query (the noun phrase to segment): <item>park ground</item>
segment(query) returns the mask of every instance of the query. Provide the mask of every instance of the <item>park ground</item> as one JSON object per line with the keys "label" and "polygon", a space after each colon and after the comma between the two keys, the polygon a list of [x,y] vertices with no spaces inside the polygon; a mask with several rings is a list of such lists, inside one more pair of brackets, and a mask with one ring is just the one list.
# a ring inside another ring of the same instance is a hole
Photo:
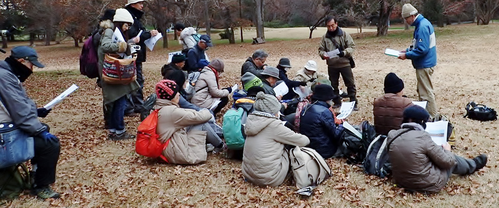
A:
{"label": "park ground", "polygon": [[[27,194],[23,195],[18,199],[0,206],[15,207],[269,207],[496,207],[498,203],[499,187],[497,143],[499,131],[497,121],[481,122],[463,118],[465,105],[472,100],[499,109],[499,71],[496,59],[499,42],[499,23],[481,27],[472,24],[436,28],[437,38],[438,64],[432,78],[440,113],[449,117],[455,128],[457,141],[454,153],[470,158],[482,153],[489,154],[489,162],[485,168],[470,176],[452,176],[446,187],[440,193],[428,195],[408,193],[393,185],[393,180],[365,175],[360,167],[347,164],[344,159],[327,159],[334,175],[315,190],[314,195],[308,198],[302,198],[295,194],[296,187],[286,184],[276,187],[258,187],[244,181],[241,171],[241,161],[226,159],[220,154],[210,154],[206,163],[194,166],[164,164],[138,155],[134,152],[134,141],[107,141],[102,116],[101,92],[93,80],[80,75],[78,69],[78,56],[81,49],[72,47],[72,41],[50,46],[37,46],[41,62],[47,65],[46,70],[37,70],[24,84],[28,94],[41,106],[75,82],[80,88],[55,108],[43,121],[50,125],[54,134],[60,137],[62,148],[57,173],[57,182],[52,187],[63,195],[61,199],[41,201]],[[358,66],[353,70],[356,79],[360,111],[355,112],[347,118],[350,123],[357,124],[364,120],[373,121],[372,110],[372,101],[383,94],[383,80],[387,73],[394,72],[405,81],[405,93],[409,98],[417,99],[415,72],[409,60],[404,61],[382,54],[385,48],[404,49],[411,43],[412,31],[393,31],[386,37],[375,37],[375,33],[353,34],[356,45],[355,59]],[[326,74],[326,65],[317,55],[318,42],[325,29],[314,31],[314,39],[308,39],[308,29],[304,28],[301,33],[293,30],[276,30],[276,36],[266,33],[273,40],[261,45],[253,45],[249,43],[225,44],[221,41],[208,51],[210,58],[222,58],[226,63],[226,69],[221,78],[221,87],[226,87],[239,82],[240,68],[245,59],[256,49],[265,49],[269,54],[268,65],[276,65],[281,57],[289,57],[293,68],[287,73],[291,78],[309,59],[319,62],[319,71]],[[144,91],[146,95],[153,93],[154,84],[161,79],[160,68],[166,61],[168,52],[179,50],[179,45],[166,49],[157,48],[148,54],[148,60],[144,64],[146,83]],[[128,132],[135,132],[139,122],[139,117],[126,117]],[[252,33],[244,36],[250,38]]]}

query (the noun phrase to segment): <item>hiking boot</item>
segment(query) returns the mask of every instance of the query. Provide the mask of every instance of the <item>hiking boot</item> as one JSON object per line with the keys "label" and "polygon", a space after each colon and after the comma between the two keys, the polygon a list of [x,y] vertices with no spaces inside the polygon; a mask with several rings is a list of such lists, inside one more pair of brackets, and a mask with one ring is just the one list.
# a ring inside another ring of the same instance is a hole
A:
{"label": "hiking boot", "polygon": [[120,134],[111,134],[109,135],[109,139],[112,140],[116,141],[120,140],[135,139],[135,135],[131,135],[126,132],[124,132]]}
{"label": "hiking boot", "polygon": [[347,93],[346,92],[342,92],[339,96],[342,98],[348,98],[349,97]]}
{"label": "hiking boot", "polygon": [[44,187],[37,188],[33,188],[31,192],[32,195],[35,195],[42,199],[54,198],[55,199],[60,198],[60,194],[54,191],[48,186],[44,186]]}
{"label": "hiking boot", "polygon": [[484,168],[487,162],[487,158],[488,159],[486,154],[480,154],[480,155],[472,159],[476,163],[476,167],[474,172],[475,172],[483,168],[483,166]]}
{"label": "hiking boot", "polygon": [[226,152],[228,148],[227,149],[227,145],[223,142],[219,147],[215,147],[213,151],[214,155],[215,154],[222,152]]}

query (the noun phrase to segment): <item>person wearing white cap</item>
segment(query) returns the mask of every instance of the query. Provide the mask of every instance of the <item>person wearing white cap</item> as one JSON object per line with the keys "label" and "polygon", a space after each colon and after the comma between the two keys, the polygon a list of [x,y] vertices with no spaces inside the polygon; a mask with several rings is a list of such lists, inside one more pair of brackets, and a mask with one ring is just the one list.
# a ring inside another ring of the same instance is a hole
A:
{"label": "person wearing white cap", "polygon": [[319,79],[329,80],[329,76],[323,73],[317,72],[318,69],[317,64],[314,60],[309,60],[303,68],[298,71],[294,79],[295,81],[306,82],[308,87],[315,86],[317,83]]}
{"label": "person wearing white cap", "polygon": [[435,117],[437,114],[437,108],[433,86],[431,78],[434,71],[434,68],[437,64],[436,38],[433,26],[429,21],[420,14],[418,14],[418,10],[408,3],[403,5],[402,10],[402,16],[407,23],[412,26],[415,26],[415,30],[413,34],[413,38],[412,45],[404,51],[401,51],[399,58],[403,60],[408,59],[412,60],[412,66],[416,69],[417,85],[417,91],[419,96],[419,100],[423,101],[427,101],[427,109],[431,117]]}

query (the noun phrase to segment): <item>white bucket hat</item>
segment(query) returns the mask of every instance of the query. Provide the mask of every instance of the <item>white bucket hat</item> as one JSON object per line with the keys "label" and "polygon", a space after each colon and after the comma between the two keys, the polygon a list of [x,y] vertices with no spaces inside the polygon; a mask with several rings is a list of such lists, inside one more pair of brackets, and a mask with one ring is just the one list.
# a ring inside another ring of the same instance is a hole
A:
{"label": "white bucket hat", "polygon": [[128,0],[126,5],[125,6],[125,7],[131,4],[138,3],[139,2],[143,2],[146,0]]}
{"label": "white bucket hat", "polygon": [[305,69],[312,71],[317,71],[317,63],[315,61],[311,60],[309,60],[304,67],[305,67]]}

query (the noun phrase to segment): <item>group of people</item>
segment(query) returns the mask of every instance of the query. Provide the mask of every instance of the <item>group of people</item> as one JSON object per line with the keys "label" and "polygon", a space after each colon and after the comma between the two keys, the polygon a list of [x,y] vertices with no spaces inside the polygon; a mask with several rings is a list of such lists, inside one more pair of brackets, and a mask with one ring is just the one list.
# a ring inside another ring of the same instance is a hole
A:
{"label": "group of people", "polygon": [[[288,149],[293,146],[314,148],[324,159],[332,157],[341,143],[343,128],[342,121],[337,119],[333,109],[341,104],[342,97],[339,93],[338,80],[341,74],[347,87],[346,97],[356,102],[356,90],[352,69],[354,65],[352,57],[355,45],[350,35],[338,26],[336,19],[328,16],[325,21],[328,31],[320,41],[319,56],[327,62],[328,75],[319,72],[316,61],[308,61],[293,79],[289,79],[287,73],[291,66],[289,58],[282,58],[276,68],[265,64],[268,54],[262,50],[257,50],[241,66],[241,77],[248,73],[262,81],[245,89],[245,97],[235,100],[236,105],[245,99],[252,109],[244,126],[246,139],[243,151],[242,170],[245,180],[258,185],[278,186],[283,183],[290,172]],[[448,144],[441,146],[436,145],[425,131],[426,122],[437,114],[431,78],[436,62],[436,48],[434,31],[430,23],[410,4],[402,6],[402,16],[409,25],[416,26],[413,45],[400,55],[399,59],[411,59],[416,70],[420,99],[428,101],[428,111],[412,104],[411,100],[403,96],[404,82],[393,73],[387,74],[384,84],[385,94],[373,102],[374,122],[377,133],[387,135],[392,144],[389,149],[395,183],[410,190],[428,192],[439,192],[447,182],[451,173],[463,175],[475,172],[487,164],[487,156],[483,154],[473,159],[466,159],[453,154]],[[197,164],[206,161],[208,151],[215,149],[221,151],[225,146],[221,129],[215,122],[215,117],[228,103],[232,88],[220,88],[219,83],[220,74],[224,72],[224,63],[221,59],[206,60],[205,49],[213,46],[209,36],[201,35],[198,40],[194,40],[195,31],[179,23],[174,27],[184,48],[183,53],[174,55],[171,62],[161,68],[163,79],[155,85],[156,102],[154,108],[159,110],[157,132],[160,136],[159,140],[167,145],[162,154],[170,164]],[[36,176],[32,191],[41,198],[59,198],[59,194],[49,187],[55,180],[55,171],[59,155],[60,147],[58,138],[50,133],[48,126],[41,123],[38,118],[47,116],[51,109],[37,108],[34,102],[27,96],[22,84],[33,71],[33,66],[43,68],[34,49],[24,46],[12,48],[11,54],[6,60],[0,62],[0,134],[16,128],[16,133],[34,137],[35,156],[31,162]],[[102,18],[97,35],[100,74],[105,53],[130,53],[132,45],[144,46],[143,41],[157,34],[155,30],[147,31],[140,22],[144,0],[129,0],[124,9],[118,9],[106,18]],[[133,138],[125,129],[124,117],[128,97],[137,97],[136,111],[144,111],[139,104],[144,101],[141,91],[143,85],[142,64],[145,60],[145,47],[137,56],[137,80],[125,85],[111,85],[101,81],[104,104],[104,116],[111,141]],[[312,93],[293,107],[290,101],[297,98],[292,89],[310,89]],[[190,75],[199,72],[192,97],[184,90]],[[273,89],[279,82],[284,82],[290,89],[288,94],[277,96]],[[122,33],[125,42],[114,42],[113,35],[115,27]],[[282,116],[285,110],[294,107],[290,114]],[[292,126],[283,125],[282,119]]]}

